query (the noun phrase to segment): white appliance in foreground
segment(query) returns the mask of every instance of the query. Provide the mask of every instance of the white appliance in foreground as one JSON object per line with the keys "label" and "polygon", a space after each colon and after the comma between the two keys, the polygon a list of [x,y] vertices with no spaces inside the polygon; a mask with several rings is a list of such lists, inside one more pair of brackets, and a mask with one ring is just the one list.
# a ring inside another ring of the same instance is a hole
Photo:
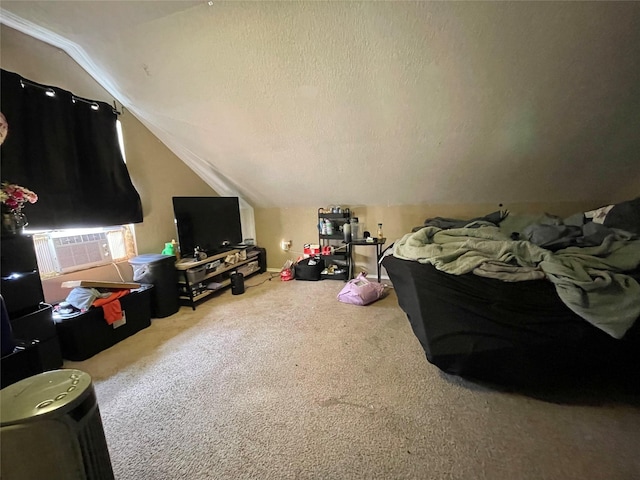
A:
{"label": "white appliance in foreground", "polygon": [[70,480],[113,480],[114,477],[96,397],[91,378],[87,373],[72,369],[62,369],[42,373],[17,382],[0,391],[0,426],[1,458],[0,477],[7,480],[65,479]]}

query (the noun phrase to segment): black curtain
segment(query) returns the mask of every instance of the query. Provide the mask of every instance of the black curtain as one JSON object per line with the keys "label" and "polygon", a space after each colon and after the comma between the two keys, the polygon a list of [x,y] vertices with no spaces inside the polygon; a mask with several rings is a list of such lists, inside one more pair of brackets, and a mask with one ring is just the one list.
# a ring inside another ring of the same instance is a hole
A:
{"label": "black curtain", "polygon": [[[23,210],[29,221],[29,228],[47,229],[85,227],[100,227],[142,222],[143,217],[140,197],[132,183],[120,150],[116,126],[117,114],[109,104],[75,97],[72,93],[59,88],[37,84],[14,73],[2,70],[0,107],[8,122],[8,134],[1,148],[1,180],[17,184],[36,192],[39,198],[36,204],[27,204]],[[46,91],[54,92],[53,96],[46,95]]]}

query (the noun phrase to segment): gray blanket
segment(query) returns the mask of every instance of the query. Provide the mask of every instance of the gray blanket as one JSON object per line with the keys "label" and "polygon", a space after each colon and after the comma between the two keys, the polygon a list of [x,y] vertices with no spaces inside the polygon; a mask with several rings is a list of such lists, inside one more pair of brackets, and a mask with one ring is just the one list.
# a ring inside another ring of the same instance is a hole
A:
{"label": "gray blanket", "polygon": [[640,285],[624,272],[640,268],[640,241],[624,231],[617,231],[607,236],[600,245],[591,247],[571,247],[552,252],[525,240],[512,240],[497,227],[485,226],[478,228],[456,228],[444,230],[432,225],[406,235],[395,243],[393,253],[397,258],[429,263],[439,270],[456,275],[472,272],[486,262],[494,261],[525,267],[541,268],[547,279],[553,282],[560,299],[575,313],[615,338],[622,338],[640,315]]}

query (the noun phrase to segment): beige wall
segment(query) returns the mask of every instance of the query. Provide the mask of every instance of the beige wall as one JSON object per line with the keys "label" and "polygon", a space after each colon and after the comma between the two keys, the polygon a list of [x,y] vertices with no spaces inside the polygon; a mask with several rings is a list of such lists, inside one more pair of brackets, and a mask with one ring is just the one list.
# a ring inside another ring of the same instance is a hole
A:
{"label": "beige wall", "polygon": [[143,223],[136,225],[136,239],[139,253],[161,253],[165,243],[177,238],[174,220],[172,201],[172,196],[217,196],[216,192],[207,185],[188,167],[162,144],[151,132],[134,117],[125,110],[125,114],[121,118],[129,172],[142,199],[144,218]]}
{"label": "beige wall", "polygon": [[[122,124],[128,168],[133,182],[142,199],[144,222],[135,226],[137,244],[139,253],[161,253],[165,243],[176,237],[171,196],[190,195],[218,195],[213,190],[153,135],[126,108],[120,118]],[[3,25],[0,28],[0,66],[36,82],[55,86],[68,90],[81,97],[113,103],[113,98],[63,51]]]}

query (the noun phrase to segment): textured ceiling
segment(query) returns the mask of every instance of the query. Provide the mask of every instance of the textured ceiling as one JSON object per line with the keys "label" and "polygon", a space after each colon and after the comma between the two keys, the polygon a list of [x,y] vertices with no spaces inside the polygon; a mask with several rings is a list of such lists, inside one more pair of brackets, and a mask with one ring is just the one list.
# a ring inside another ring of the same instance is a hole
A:
{"label": "textured ceiling", "polygon": [[640,3],[632,2],[470,2],[340,2],[44,1],[2,1],[2,22],[65,50],[222,196],[238,194],[257,207],[315,206],[328,204],[381,205],[585,200],[638,195],[640,186]]}

